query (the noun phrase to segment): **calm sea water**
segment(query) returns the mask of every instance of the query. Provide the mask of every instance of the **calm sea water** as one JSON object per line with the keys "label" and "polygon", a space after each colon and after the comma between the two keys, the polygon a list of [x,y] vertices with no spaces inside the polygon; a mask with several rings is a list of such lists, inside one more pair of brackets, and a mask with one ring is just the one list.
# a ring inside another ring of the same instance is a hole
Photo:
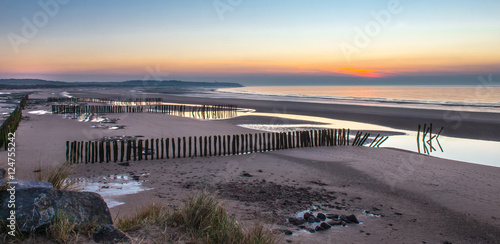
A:
{"label": "calm sea water", "polygon": [[250,87],[219,89],[218,91],[227,95],[245,95],[254,98],[277,100],[295,100],[329,103],[359,104],[368,105],[425,108],[455,110],[493,112],[500,113],[500,87],[487,87],[483,86],[465,87],[416,87],[404,86],[344,86],[262,86],[260,87]]}

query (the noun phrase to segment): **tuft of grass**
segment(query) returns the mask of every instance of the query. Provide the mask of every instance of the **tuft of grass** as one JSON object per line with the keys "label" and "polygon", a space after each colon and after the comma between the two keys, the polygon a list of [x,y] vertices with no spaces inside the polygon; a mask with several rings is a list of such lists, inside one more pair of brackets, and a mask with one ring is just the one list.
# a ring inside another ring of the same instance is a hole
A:
{"label": "tuft of grass", "polygon": [[276,243],[275,237],[270,230],[265,228],[260,224],[255,225],[253,229],[247,230],[243,229],[235,217],[228,214],[221,201],[214,195],[206,191],[202,191],[194,194],[189,197],[181,208],[174,212],[170,220],[172,224],[185,229],[192,238],[200,239],[205,243]]}
{"label": "tuft of grass", "polygon": [[137,229],[143,227],[153,225],[157,225],[163,227],[165,227],[169,217],[170,212],[166,206],[158,203],[153,203],[146,206],[139,210],[136,210],[136,213],[130,217],[120,218],[115,222],[115,226],[120,229],[124,231],[129,231]]}
{"label": "tuft of grass", "polygon": [[242,242],[246,243],[259,244],[272,243],[276,243],[278,242],[275,235],[274,234],[270,229],[265,227],[260,223],[256,223],[253,227],[246,232],[245,240]]}
{"label": "tuft of grass", "polygon": [[42,169],[41,167],[35,171],[35,180],[48,182],[53,184],[53,189],[64,190],[76,190],[74,182],[71,181],[67,178],[75,171],[75,167],[74,167],[67,163],[64,163],[56,167],[51,167],[51,166]]}
{"label": "tuft of grass", "polygon": [[238,243],[244,239],[244,235],[243,230],[235,219],[235,217],[228,216],[227,212],[223,206],[221,201],[211,194],[205,191],[201,191],[194,194],[189,197],[184,204],[184,206],[173,214],[172,219],[172,223],[184,228],[192,237],[203,240],[207,243]]}
{"label": "tuft of grass", "polygon": [[222,201],[218,199],[215,195],[206,191],[202,191],[191,194],[181,207],[172,211],[165,205],[156,203],[146,206],[139,210],[132,216],[120,218],[115,222],[117,227],[124,231],[132,231],[143,234],[152,230],[163,230],[156,238],[148,239],[154,243],[159,243],[180,240],[191,241],[205,243],[232,243],[251,244],[260,243],[265,244],[277,242],[276,238],[270,229],[258,223],[249,229],[244,229],[234,216],[229,215],[223,205]]}
{"label": "tuft of grass", "polygon": [[72,242],[76,238],[77,232],[77,226],[76,222],[70,220],[70,217],[62,212],[58,211],[55,216],[53,222],[47,230],[47,236],[52,240],[58,243],[67,243]]}

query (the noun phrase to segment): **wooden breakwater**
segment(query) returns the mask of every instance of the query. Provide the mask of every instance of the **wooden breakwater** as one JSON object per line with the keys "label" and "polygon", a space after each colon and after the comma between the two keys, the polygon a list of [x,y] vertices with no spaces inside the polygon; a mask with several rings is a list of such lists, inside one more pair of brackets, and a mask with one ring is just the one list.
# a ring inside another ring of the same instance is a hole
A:
{"label": "wooden breakwater", "polygon": [[[110,140],[104,141],[66,141],[66,161],[73,164],[84,163],[93,163],[135,161],[159,159],[203,157],[237,155],[288,149],[310,147],[337,146],[346,146],[350,144],[349,135],[351,130],[347,129],[326,129],[322,130],[295,131],[289,132],[270,132],[250,134],[219,135],[207,136],[197,136],[170,138],[161,138],[125,140],[115,141]],[[352,144],[352,146],[363,146],[369,135],[368,133],[357,132]]]}
{"label": "wooden breakwater", "polygon": [[106,98],[93,98],[71,97],[48,97],[46,102],[55,102],[64,103],[62,102],[71,103],[85,102],[102,103],[110,103],[131,104],[143,104],[147,105],[160,103],[163,102],[162,98]]}
{"label": "wooden breakwater", "polygon": [[106,105],[92,105],[70,104],[64,104],[60,105],[59,104],[51,106],[53,114],[68,114],[79,115],[87,113],[140,113],[144,112],[144,106],[128,106]]}
{"label": "wooden breakwater", "polygon": [[22,111],[25,107],[28,99],[29,99],[29,95],[25,95],[25,97],[21,100],[19,105],[9,116],[2,124],[0,127],[0,148],[4,147],[3,148],[7,151],[9,140],[9,133],[14,133],[17,129],[22,117]]}
{"label": "wooden breakwater", "polygon": [[201,119],[218,119],[236,117],[238,107],[235,105],[179,105],[157,105],[153,106],[150,106],[147,111],[151,113],[162,113],[172,115],[185,117],[189,117]]}
{"label": "wooden breakwater", "polygon": [[234,105],[155,105],[147,106],[139,105],[141,106],[118,105],[97,105],[75,104],[55,104],[51,106],[53,114],[66,114],[79,115],[87,113],[141,113],[145,112],[150,113],[161,113],[179,116],[199,118],[202,119],[215,119],[235,117],[237,114],[238,107]]}

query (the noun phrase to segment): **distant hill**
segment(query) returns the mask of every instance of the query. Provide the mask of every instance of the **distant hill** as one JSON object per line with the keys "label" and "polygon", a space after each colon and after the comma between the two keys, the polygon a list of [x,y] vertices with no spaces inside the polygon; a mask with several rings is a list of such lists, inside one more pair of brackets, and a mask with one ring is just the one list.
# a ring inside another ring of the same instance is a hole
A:
{"label": "distant hill", "polygon": [[91,86],[94,87],[134,87],[157,88],[168,87],[191,88],[212,88],[235,87],[242,87],[242,84],[227,82],[193,82],[173,80],[165,80],[161,81],[151,80],[132,80],[120,82],[72,82],[52,81],[37,79],[0,79],[0,88],[6,89],[27,88],[46,88],[69,87],[87,87]]}

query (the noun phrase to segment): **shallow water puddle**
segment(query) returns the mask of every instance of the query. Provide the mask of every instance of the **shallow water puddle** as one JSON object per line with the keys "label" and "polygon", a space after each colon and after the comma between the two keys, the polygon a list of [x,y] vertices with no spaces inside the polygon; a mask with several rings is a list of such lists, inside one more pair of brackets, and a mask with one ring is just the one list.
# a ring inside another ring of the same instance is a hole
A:
{"label": "shallow water puddle", "polygon": [[40,110],[35,110],[37,111],[32,111],[28,112],[29,114],[40,115],[51,114],[51,113],[50,111]]}
{"label": "shallow water puddle", "polygon": [[82,178],[72,179],[77,182],[76,187],[82,191],[86,191],[98,193],[102,196],[104,200],[107,204],[109,208],[111,208],[126,203],[117,200],[118,197],[126,195],[135,194],[139,192],[153,189],[142,186],[144,180],[137,180],[137,179],[147,175],[145,174],[138,176],[131,174],[121,174],[117,175],[102,176],[89,178]]}

